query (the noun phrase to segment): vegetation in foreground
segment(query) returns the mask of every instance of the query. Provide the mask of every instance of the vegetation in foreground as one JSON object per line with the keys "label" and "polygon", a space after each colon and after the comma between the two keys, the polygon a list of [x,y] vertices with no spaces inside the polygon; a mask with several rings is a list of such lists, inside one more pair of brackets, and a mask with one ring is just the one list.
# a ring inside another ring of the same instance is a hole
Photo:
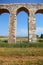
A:
{"label": "vegetation in foreground", "polygon": [[40,48],[38,47],[43,47],[43,42],[38,42],[34,43],[36,42],[32,43],[26,42],[27,41],[21,42],[14,43],[2,42],[1,40],[0,45],[0,47],[4,47],[11,48],[25,48],[34,47],[38,48],[36,47]]}
{"label": "vegetation in foreground", "polygon": [[[16,42],[18,43],[9,43],[7,42],[7,38],[0,38],[0,65],[43,65],[43,42],[41,41],[42,42],[30,43],[26,41],[21,41],[21,38],[20,41]],[[39,37],[38,39],[40,40]],[[41,40],[43,40],[42,38]],[[25,37],[25,39],[26,39],[26,38]],[[18,39],[18,40],[19,40],[20,39]]]}
{"label": "vegetation in foreground", "polygon": [[34,43],[22,42],[12,43],[10,44],[6,42],[0,42],[0,65],[43,65],[43,42],[41,43]]}
{"label": "vegetation in foreground", "polygon": [[0,48],[0,65],[43,65],[43,48],[36,48],[30,47],[32,48]]}

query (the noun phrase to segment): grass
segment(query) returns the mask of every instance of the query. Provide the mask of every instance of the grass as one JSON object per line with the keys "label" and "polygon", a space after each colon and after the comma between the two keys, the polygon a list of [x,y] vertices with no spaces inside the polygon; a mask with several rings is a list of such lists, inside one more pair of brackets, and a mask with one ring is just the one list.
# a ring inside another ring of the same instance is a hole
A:
{"label": "grass", "polygon": [[43,56],[43,48],[36,48],[30,47],[32,48],[0,48],[0,56],[20,56],[18,57],[27,56]]}
{"label": "grass", "polygon": [[43,41],[42,43],[38,43],[37,41],[37,43],[33,43],[23,42],[19,42],[12,44],[13,43],[10,44],[6,42],[0,42],[0,65],[43,65]]}
{"label": "grass", "polygon": [[36,48],[30,47],[32,48],[0,48],[0,65],[43,65],[43,48]]}
{"label": "grass", "polygon": [[[11,44],[7,42],[6,43],[7,38],[0,38],[1,39],[0,42],[0,65],[43,65],[43,42],[30,43],[26,41],[23,40],[22,42],[21,39],[23,38],[20,39],[19,37],[18,40],[21,40],[19,41],[16,43],[11,43]],[[24,39],[26,39],[25,37]]]}
{"label": "grass", "polygon": [[43,42],[36,42],[32,43],[26,42],[22,42],[12,43],[2,42],[2,40],[0,43],[0,47],[2,47],[13,48],[11,47],[16,48],[25,48],[34,47],[38,48],[36,47],[40,48],[38,47],[43,47]]}

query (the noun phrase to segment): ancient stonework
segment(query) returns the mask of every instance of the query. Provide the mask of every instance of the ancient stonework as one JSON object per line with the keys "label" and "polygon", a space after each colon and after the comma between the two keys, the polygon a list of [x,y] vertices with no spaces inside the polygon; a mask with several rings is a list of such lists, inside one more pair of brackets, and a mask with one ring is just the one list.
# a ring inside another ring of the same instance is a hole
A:
{"label": "ancient stonework", "polygon": [[[5,13],[5,12],[10,14],[9,28],[8,41],[10,43],[16,42],[16,18],[17,14],[21,11],[25,11],[28,15],[29,16],[28,19],[28,41],[31,42],[35,42],[37,40],[36,37],[36,27],[35,14],[38,13],[43,13],[43,4],[27,4],[23,3],[21,4],[17,3],[19,4],[0,4],[0,14]],[[24,24],[25,24],[25,23],[24,22]]]}

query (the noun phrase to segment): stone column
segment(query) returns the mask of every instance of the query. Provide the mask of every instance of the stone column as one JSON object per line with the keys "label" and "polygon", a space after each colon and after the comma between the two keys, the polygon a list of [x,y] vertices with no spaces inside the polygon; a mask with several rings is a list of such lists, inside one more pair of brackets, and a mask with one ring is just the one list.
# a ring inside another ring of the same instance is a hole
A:
{"label": "stone column", "polygon": [[10,12],[10,19],[9,28],[9,32],[8,41],[9,43],[13,43],[16,42],[16,16],[13,11],[11,14]]}
{"label": "stone column", "polygon": [[13,40],[15,41],[12,41],[16,43],[16,13],[14,14],[14,18],[13,29]]}
{"label": "stone column", "polygon": [[28,30],[28,41],[31,42],[35,42],[36,40],[36,24],[35,19],[35,15],[33,10],[30,10],[29,16],[29,20],[28,25],[29,23]]}

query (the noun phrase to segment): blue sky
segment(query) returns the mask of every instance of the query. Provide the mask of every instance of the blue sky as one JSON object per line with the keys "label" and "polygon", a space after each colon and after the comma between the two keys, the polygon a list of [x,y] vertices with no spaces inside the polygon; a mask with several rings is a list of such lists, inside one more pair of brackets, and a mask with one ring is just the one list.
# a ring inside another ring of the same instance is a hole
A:
{"label": "blue sky", "polygon": [[[28,36],[28,20],[27,22],[28,17],[27,13],[23,11],[22,11],[19,13],[18,14],[16,18],[17,23],[16,24],[17,28],[16,32],[17,30],[16,35],[17,36]],[[0,15],[0,36],[7,36],[8,34],[8,28],[9,24],[8,26],[9,22],[9,17],[10,17],[9,13],[4,13]],[[43,34],[43,14],[38,13],[38,14],[35,15],[36,19],[36,34],[41,35],[39,34]],[[24,0],[26,1],[22,0],[0,0],[0,4],[4,3],[2,4],[7,3],[5,4],[12,3],[43,3],[43,0]],[[3,23],[3,24],[2,25],[2,23]]]}
{"label": "blue sky", "polygon": [[0,3],[43,3],[43,0],[0,0]]}

